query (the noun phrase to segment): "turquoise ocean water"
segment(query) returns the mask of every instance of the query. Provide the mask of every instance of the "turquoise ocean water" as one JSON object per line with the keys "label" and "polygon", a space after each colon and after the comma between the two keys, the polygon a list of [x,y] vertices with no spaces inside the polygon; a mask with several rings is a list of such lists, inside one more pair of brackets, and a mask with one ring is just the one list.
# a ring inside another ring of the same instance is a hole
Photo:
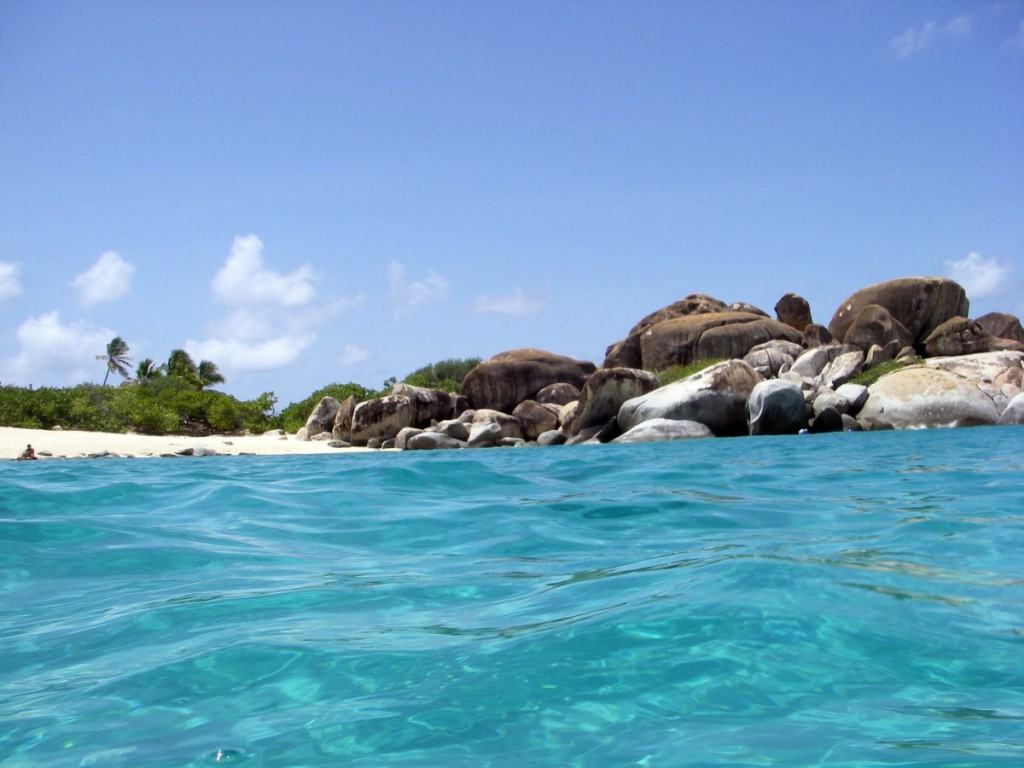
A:
{"label": "turquoise ocean water", "polygon": [[1024,428],[1007,428],[698,441],[648,445],[392,454],[4,463],[0,468],[0,766],[794,766],[1022,766],[1024,755]]}

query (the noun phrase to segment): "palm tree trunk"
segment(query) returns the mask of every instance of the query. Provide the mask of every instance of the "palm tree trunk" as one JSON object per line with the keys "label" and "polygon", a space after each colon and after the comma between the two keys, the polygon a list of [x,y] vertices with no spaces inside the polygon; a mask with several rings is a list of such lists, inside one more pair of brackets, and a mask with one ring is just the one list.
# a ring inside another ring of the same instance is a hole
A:
{"label": "palm tree trunk", "polygon": [[106,386],[110,373],[110,371],[109,364],[103,382],[103,386]]}

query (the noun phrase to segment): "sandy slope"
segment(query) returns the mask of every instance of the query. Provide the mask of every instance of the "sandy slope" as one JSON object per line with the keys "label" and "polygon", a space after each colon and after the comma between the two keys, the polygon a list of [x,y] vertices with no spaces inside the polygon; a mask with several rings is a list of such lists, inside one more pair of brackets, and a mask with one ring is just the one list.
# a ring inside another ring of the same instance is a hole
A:
{"label": "sandy slope", "polygon": [[0,459],[13,459],[18,457],[28,444],[32,445],[41,459],[49,458],[41,453],[50,453],[54,457],[81,457],[106,451],[124,456],[146,457],[178,452],[185,448],[201,446],[214,450],[219,454],[247,454],[270,455],[327,453],[346,454],[370,450],[365,448],[332,448],[320,441],[298,441],[292,435],[285,439],[277,435],[189,437],[179,436],[157,436],[76,431],[53,431],[0,427]]}

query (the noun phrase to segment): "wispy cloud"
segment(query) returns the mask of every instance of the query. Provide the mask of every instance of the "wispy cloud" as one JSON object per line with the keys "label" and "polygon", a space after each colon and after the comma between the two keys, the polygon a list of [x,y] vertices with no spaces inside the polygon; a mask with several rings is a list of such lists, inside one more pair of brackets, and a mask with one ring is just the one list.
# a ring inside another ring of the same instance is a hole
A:
{"label": "wispy cloud", "polygon": [[410,314],[427,304],[445,299],[448,294],[448,280],[432,270],[419,280],[407,280],[404,266],[396,261],[391,261],[388,267],[390,294],[395,318]]}
{"label": "wispy cloud", "polygon": [[106,368],[95,360],[95,355],[104,353],[106,345],[115,334],[113,331],[81,321],[63,322],[57,310],[24,320],[16,330],[18,350],[14,356],[0,363],[0,377],[4,382],[24,385],[33,384],[75,384],[85,380],[97,380],[102,378]]}
{"label": "wispy cloud", "polygon": [[941,25],[932,19],[919,24],[910,26],[906,30],[890,39],[889,44],[890,50],[897,59],[903,60],[921,52],[944,40],[959,40],[970,36],[973,26],[971,17],[967,15],[960,15]]}
{"label": "wispy cloud", "polygon": [[0,262],[0,299],[12,298],[22,294],[22,289],[20,278],[21,269],[18,263]]}
{"label": "wispy cloud", "polygon": [[102,254],[89,270],[76,276],[71,283],[83,304],[89,305],[116,300],[130,292],[132,275],[135,270],[135,266],[123,259],[116,251],[107,251]]}
{"label": "wispy cloud", "polygon": [[251,234],[234,238],[230,252],[224,265],[213,278],[212,287],[216,298],[230,304],[251,304],[274,305],[290,307],[306,304],[315,297],[315,289],[313,283],[315,276],[312,267],[308,264],[286,274],[276,272],[265,267],[263,257],[264,243],[256,236]]}
{"label": "wispy cloud", "polygon": [[346,344],[342,351],[339,361],[342,366],[348,367],[357,365],[367,360],[370,355],[369,350],[357,345],[350,344]]}
{"label": "wispy cloud", "polygon": [[1000,292],[1011,271],[1009,266],[1000,262],[994,258],[983,258],[978,252],[971,252],[961,259],[946,262],[947,275],[960,284],[965,290],[969,298],[973,299],[994,295]]}
{"label": "wispy cloud", "polygon": [[482,295],[478,296],[474,303],[474,312],[510,315],[527,315],[541,311],[549,301],[549,297],[531,297],[526,295],[519,286],[511,295],[498,296]]}

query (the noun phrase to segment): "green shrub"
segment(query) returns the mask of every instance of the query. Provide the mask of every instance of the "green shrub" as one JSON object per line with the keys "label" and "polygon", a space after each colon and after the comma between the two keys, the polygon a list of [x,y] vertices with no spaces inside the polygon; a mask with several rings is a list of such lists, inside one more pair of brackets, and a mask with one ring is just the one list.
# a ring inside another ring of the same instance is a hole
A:
{"label": "green shrub", "polygon": [[912,365],[916,365],[922,362],[921,358],[915,356],[901,360],[893,360],[881,363],[858,374],[851,379],[852,383],[859,384],[865,386],[870,386],[876,382],[883,376],[896,370]]}
{"label": "green shrub", "polygon": [[713,359],[694,361],[688,364],[672,366],[664,370],[655,372],[662,386],[688,377],[706,368],[724,361],[724,359],[718,358]]}
{"label": "green shrub", "polygon": [[288,432],[295,432],[304,425],[310,413],[323,397],[329,396],[341,401],[352,395],[359,401],[370,399],[382,394],[351,382],[346,384],[331,384],[317,390],[304,399],[290,404],[284,408],[278,416],[271,420],[271,426],[283,429]]}
{"label": "green shrub", "polygon": [[464,359],[448,359],[439,361],[420,368],[407,375],[402,381],[410,385],[444,390],[451,392],[458,392],[462,381],[466,374],[482,361],[478,358],[468,358]]}

